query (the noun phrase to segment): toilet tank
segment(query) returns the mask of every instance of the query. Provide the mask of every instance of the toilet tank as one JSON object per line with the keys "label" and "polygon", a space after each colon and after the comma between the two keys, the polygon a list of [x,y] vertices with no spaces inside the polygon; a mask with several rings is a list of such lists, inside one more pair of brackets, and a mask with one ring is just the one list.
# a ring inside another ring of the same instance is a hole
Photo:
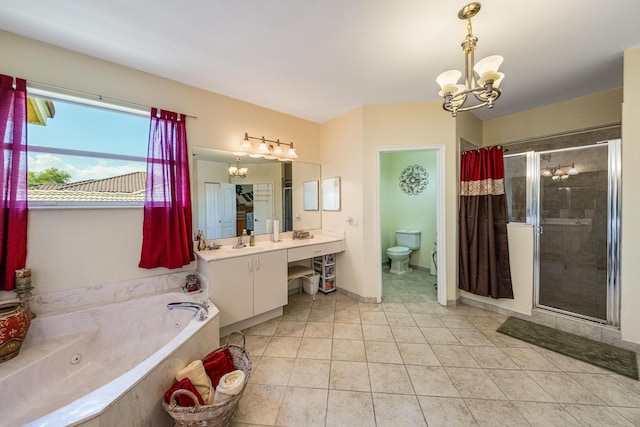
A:
{"label": "toilet tank", "polygon": [[396,244],[399,246],[403,246],[408,248],[412,250],[416,250],[420,247],[421,231],[415,230],[406,229],[396,230]]}

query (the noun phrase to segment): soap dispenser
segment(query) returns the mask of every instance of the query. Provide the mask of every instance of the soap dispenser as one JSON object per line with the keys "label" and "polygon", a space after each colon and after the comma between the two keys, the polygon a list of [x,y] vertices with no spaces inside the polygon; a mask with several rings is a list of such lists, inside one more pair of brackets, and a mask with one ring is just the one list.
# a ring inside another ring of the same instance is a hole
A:
{"label": "soap dispenser", "polygon": [[247,230],[245,229],[243,229],[242,236],[242,244],[245,245],[247,244],[245,243],[247,239],[246,238],[248,237]]}
{"label": "soap dispenser", "polygon": [[255,246],[255,232],[251,232],[250,230],[249,238],[250,246]]}

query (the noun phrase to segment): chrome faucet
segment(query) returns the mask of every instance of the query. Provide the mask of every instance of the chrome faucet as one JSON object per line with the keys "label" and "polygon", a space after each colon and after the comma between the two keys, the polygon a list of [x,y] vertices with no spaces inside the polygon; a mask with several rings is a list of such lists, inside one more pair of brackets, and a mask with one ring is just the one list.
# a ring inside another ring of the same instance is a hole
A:
{"label": "chrome faucet", "polygon": [[242,236],[238,236],[238,239],[235,245],[232,246],[233,250],[234,249],[244,248],[246,246],[244,242],[243,236],[241,235]]}
{"label": "chrome faucet", "polygon": [[202,321],[206,319],[208,314],[208,309],[207,305],[201,303],[193,302],[174,302],[166,305],[169,310],[178,309],[183,309],[187,310],[192,311],[196,314],[196,321]]}

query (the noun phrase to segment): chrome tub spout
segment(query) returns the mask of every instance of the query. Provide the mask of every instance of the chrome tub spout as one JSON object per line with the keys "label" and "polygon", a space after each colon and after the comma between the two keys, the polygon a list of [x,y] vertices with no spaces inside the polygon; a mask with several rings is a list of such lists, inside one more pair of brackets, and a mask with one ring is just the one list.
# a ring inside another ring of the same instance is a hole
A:
{"label": "chrome tub spout", "polygon": [[183,309],[187,310],[192,311],[196,314],[197,321],[202,321],[206,319],[208,314],[208,309],[207,305],[201,303],[193,302],[174,302],[166,305],[169,310],[178,309]]}

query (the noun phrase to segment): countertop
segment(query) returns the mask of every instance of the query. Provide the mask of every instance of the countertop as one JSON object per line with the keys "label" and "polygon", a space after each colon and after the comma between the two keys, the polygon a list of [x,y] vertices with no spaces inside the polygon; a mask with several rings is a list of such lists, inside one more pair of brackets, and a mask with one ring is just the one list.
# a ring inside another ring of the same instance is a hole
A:
{"label": "countertop", "polygon": [[265,252],[288,249],[327,243],[343,241],[345,237],[338,237],[315,234],[312,238],[306,239],[299,239],[285,238],[277,242],[273,242],[269,240],[261,241],[256,242],[255,246],[248,246],[238,249],[233,249],[232,245],[225,245],[217,249],[213,249],[195,252],[197,256],[204,261],[213,261]]}

